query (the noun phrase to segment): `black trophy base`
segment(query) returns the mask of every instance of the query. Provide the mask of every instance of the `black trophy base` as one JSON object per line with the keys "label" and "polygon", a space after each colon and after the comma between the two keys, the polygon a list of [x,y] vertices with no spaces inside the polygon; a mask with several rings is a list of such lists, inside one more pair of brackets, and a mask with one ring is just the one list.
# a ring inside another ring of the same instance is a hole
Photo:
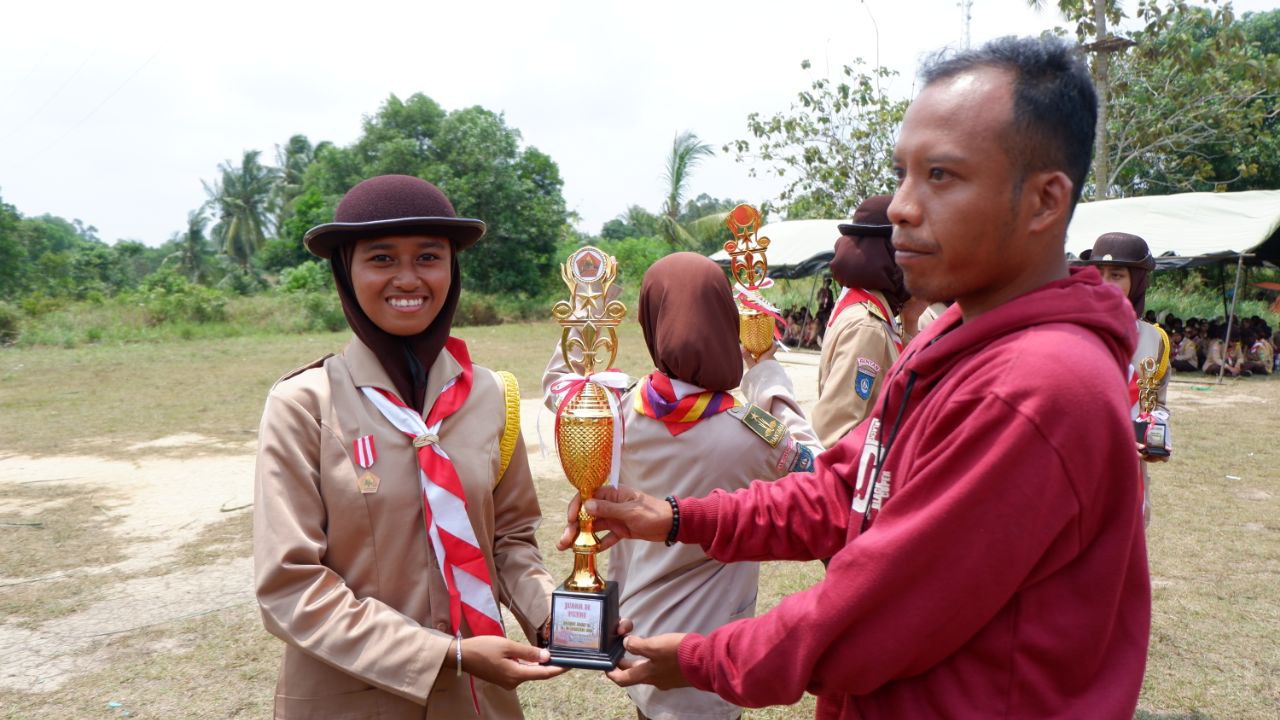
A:
{"label": "black trophy base", "polygon": [[1134,420],[1135,439],[1146,447],[1142,454],[1153,457],[1169,457],[1171,454],[1167,447],[1167,426],[1163,423],[1140,420]]}
{"label": "black trophy base", "polygon": [[551,656],[548,664],[561,667],[607,671],[616,667],[624,652],[622,638],[617,634],[618,614],[618,584],[614,581],[607,581],[604,590],[597,592],[568,591],[563,584],[553,592],[550,641],[548,647]]}

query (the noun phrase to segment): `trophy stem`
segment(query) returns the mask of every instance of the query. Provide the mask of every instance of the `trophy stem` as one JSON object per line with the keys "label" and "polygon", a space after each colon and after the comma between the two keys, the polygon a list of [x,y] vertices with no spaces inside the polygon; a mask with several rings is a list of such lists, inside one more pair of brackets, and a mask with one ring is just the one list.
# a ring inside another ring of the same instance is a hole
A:
{"label": "trophy stem", "polygon": [[579,532],[572,547],[574,555],[574,567],[571,576],[565,583],[566,588],[574,591],[597,592],[605,588],[605,583],[596,570],[596,555],[599,551],[599,540],[593,532],[594,517],[579,509]]}

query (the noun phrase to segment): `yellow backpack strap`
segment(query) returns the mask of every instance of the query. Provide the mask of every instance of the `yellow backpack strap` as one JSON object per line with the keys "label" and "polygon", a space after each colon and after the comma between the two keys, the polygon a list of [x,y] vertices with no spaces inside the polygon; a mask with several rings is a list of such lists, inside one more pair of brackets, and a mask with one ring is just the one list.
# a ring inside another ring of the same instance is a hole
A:
{"label": "yellow backpack strap", "polygon": [[1170,340],[1166,332],[1157,324],[1152,326],[1159,332],[1161,339],[1161,355],[1158,367],[1155,376],[1157,382],[1164,378],[1169,368],[1170,362]]}
{"label": "yellow backpack strap", "polygon": [[517,378],[512,373],[505,371],[497,371],[497,375],[502,381],[504,388],[505,410],[506,410],[504,430],[500,442],[500,469],[493,483],[495,489],[505,474],[515,450],[520,429],[520,396]]}

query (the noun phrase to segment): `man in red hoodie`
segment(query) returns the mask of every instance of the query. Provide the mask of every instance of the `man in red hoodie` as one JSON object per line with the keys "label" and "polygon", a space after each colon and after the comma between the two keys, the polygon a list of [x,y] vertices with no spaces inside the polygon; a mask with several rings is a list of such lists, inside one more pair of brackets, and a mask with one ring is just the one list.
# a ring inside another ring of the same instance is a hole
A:
{"label": "man in red hoodie", "polygon": [[1089,268],[1069,272],[1064,259],[1065,231],[1089,168],[1097,98],[1074,48],[1060,40],[1003,38],[977,50],[933,61],[923,72],[924,87],[907,112],[893,159],[899,184],[890,210],[896,254],[912,296],[957,298],[956,304],[919,336],[891,368],[877,410],[817,460],[817,470],[702,498],[658,499],[625,489],[603,489],[586,507],[612,536],[697,543],[719,561],[833,558],[822,582],[788,597],[764,616],[731,623],[711,633],[628,638],[627,649],[645,659],[609,673],[618,684],[692,685],[747,707],[795,703],[806,690],[818,696],[819,718],[1132,718],[1142,680],[1150,625],[1150,590],[1139,500],[1129,480],[1138,472],[1125,400],[1127,367],[1136,339],[1123,296]]}

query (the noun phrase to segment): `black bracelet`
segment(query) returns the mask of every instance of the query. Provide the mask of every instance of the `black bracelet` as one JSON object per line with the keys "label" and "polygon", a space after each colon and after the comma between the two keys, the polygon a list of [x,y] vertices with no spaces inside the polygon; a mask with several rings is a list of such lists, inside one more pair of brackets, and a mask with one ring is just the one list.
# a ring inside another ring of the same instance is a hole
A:
{"label": "black bracelet", "polygon": [[672,525],[665,541],[665,545],[669,547],[675,544],[678,535],[680,522],[680,514],[678,502],[674,495],[669,495],[665,498],[671,507],[672,511]]}

